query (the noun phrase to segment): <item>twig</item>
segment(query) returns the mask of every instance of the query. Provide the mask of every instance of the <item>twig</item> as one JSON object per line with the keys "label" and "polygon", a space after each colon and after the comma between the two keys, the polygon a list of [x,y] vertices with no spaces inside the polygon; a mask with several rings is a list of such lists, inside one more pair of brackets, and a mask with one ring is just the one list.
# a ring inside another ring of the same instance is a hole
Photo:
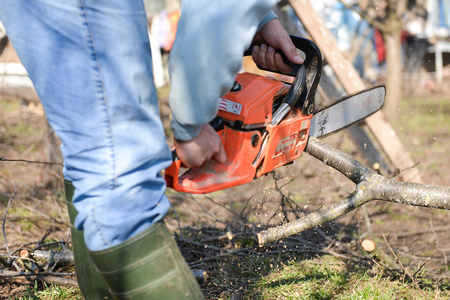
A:
{"label": "twig", "polygon": [[216,221],[225,225],[226,226],[228,226],[229,225],[225,222],[219,219],[207,211],[191,194],[191,196],[190,198],[202,209],[205,214],[206,214]]}
{"label": "twig", "polygon": [[[272,172],[272,177],[274,180],[275,189],[279,194],[281,198],[281,208],[280,208],[284,216],[284,221],[289,222],[288,214],[289,210],[285,208],[291,208],[291,212],[293,212],[296,218],[300,218],[297,212],[297,209],[293,207],[293,202],[290,198],[289,195],[285,195],[282,190],[283,187],[288,184],[292,182],[294,180],[291,180],[283,186],[279,186],[278,182],[280,178],[279,175],[277,178],[275,171]],[[276,215],[278,211],[276,211],[272,217]]]}
{"label": "twig", "polygon": [[13,261],[12,264],[17,271],[21,273],[22,272],[20,267],[19,267],[15,261]]}
{"label": "twig", "polygon": [[7,213],[17,192],[17,187],[15,183],[16,182],[13,182],[14,186],[14,191],[8,202],[3,219],[2,225],[4,241],[5,241],[5,246],[8,253],[10,253],[10,251],[7,242],[5,227]]}
{"label": "twig", "polygon": [[251,212],[251,210],[246,214],[244,214],[245,210],[249,207],[250,200],[251,201],[255,195],[253,195],[249,197],[245,203],[244,207],[241,211],[240,216],[240,218],[246,222],[252,223],[248,220],[248,214],[252,213]]}
{"label": "twig", "polygon": [[63,164],[61,163],[46,162],[40,161],[36,161],[21,159],[9,159],[1,157],[0,156],[0,161],[11,162],[22,162],[36,164],[54,165],[58,165],[63,166]]}
{"label": "twig", "polygon": [[51,259],[48,264],[51,267],[49,271],[53,271],[60,261],[62,262],[64,259],[65,258],[69,257],[70,261],[66,262],[69,263],[74,263],[74,257],[73,252],[67,251],[64,250],[66,249],[71,233],[70,229],[69,231],[66,243],[63,243],[61,249],[56,255],[56,259],[52,266],[52,263]]}
{"label": "twig", "polygon": [[218,206],[221,207],[234,215],[240,219],[241,219],[241,215],[237,213],[233,210],[228,208],[224,205],[217,202],[213,199],[210,197],[206,195],[204,195],[205,198]]}
{"label": "twig", "polygon": [[171,204],[170,205],[171,207],[175,217],[177,221],[177,223],[178,229],[180,233],[182,232],[181,228],[181,224],[180,219],[176,211],[175,207]]}
{"label": "twig", "polygon": [[44,244],[45,239],[52,233],[52,230],[51,229],[47,229],[43,236],[39,241],[37,245],[38,246],[42,244]]}
{"label": "twig", "polygon": [[69,242],[65,241],[60,241],[44,243],[41,243],[41,241],[37,241],[39,242],[28,243],[23,245],[38,244],[31,250],[37,250],[43,247],[44,247],[55,245],[62,244],[66,244]]}
{"label": "twig", "polygon": [[413,275],[413,277],[417,278],[416,276],[421,270],[430,260],[430,258],[429,258],[422,264],[421,265]]}
{"label": "twig", "polygon": [[399,258],[394,252],[388,242],[385,235],[383,238],[390,251],[401,267],[406,275],[410,278],[416,287],[421,293],[424,298],[429,299],[429,298],[422,290],[417,282],[413,277],[406,269],[403,265]]}
{"label": "twig", "polygon": [[227,252],[229,250],[218,247],[193,241],[182,239],[178,239],[179,242],[183,242],[189,244],[191,244],[205,248],[210,249],[217,251],[223,251]]}
{"label": "twig", "polygon": [[42,273],[37,275],[33,273],[16,272],[5,270],[0,270],[0,278],[13,278],[16,280],[24,281],[28,282],[39,281],[47,283],[52,283],[64,286],[73,286],[78,287],[78,284],[76,280],[67,278],[57,277],[58,276],[75,276],[75,273],[62,273],[48,272]]}
{"label": "twig", "polygon": [[445,226],[443,227],[437,227],[433,229],[422,230],[418,230],[413,232],[401,233],[396,234],[396,237],[399,238],[407,237],[422,234],[433,232],[442,231],[446,231],[450,230],[450,226]]}
{"label": "twig", "polygon": [[363,212],[364,218],[366,225],[367,230],[368,232],[368,236],[370,237],[372,236],[372,232],[370,218],[368,214],[367,210],[365,206],[362,206],[361,208]]}
{"label": "twig", "polygon": [[22,203],[21,202],[20,206],[31,212],[39,215],[45,218],[46,219],[54,220],[58,222],[63,223],[63,221],[61,220],[56,219],[58,218],[51,217],[48,215],[40,211]]}
{"label": "twig", "polygon": [[430,227],[434,236],[435,236],[437,249],[443,254],[445,264],[446,272],[448,272],[448,268],[447,257],[444,250],[442,248],[440,244],[439,238],[435,231],[433,227],[431,218],[429,218]]}
{"label": "twig", "polygon": [[226,234],[218,236],[208,238],[200,240],[201,243],[204,243],[214,241],[218,241],[226,239],[232,239],[237,236],[244,235],[239,233],[233,234],[231,232],[227,232]]}

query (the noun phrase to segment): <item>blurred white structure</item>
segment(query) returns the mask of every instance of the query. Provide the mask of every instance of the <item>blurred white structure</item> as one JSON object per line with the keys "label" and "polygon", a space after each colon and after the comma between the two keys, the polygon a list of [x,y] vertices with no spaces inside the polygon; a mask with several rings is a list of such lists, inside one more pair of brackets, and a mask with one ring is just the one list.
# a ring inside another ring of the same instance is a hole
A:
{"label": "blurred white structure", "polygon": [[443,53],[450,53],[450,0],[428,0],[427,10],[429,15],[428,16],[426,30],[426,35],[434,41],[434,44],[428,48],[429,52],[435,53],[436,80],[439,85],[443,82]]}

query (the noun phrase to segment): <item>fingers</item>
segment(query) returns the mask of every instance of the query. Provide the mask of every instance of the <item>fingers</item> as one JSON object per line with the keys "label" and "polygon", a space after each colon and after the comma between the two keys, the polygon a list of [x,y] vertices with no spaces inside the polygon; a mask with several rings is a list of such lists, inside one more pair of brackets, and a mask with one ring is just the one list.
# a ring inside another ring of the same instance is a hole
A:
{"label": "fingers", "polygon": [[278,43],[280,49],[291,62],[297,64],[302,64],[303,60],[299,55],[296,48],[291,39],[288,35],[284,35],[280,40]]}
{"label": "fingers", "polygon": [[226,162],[226,154],[220,137],[214,129],[213,127],[208,124],[203,125],[205,135],[204,136],[204,140],[208,143],[203,150],[204,150],[204,162],[200,166],[207,161],[211,159],[219,163],[223,163]]}
{"label": "fingers", "polygon": [[252,57],[255,63],[262,68],[273,71],[278,71],[278,69],[275,62],[275,50],[270,46],[264,43],[259,46],[254,46],[252,52]]}
{"label": "fingers", "polygon": [[276,53],[275,55],[275,59],[276,65],[278,69],[279,70],[283,73],[286,74],[290,73],[291,69],[290,65],[289,65],[285,63],[284,62],[280,54]]}
{"label": "fingers", "polygon": [[211,158],[215,161],[222,164],[226,162],[227,159],[225,150],[221,141],[219,145],[219,151]]}
{"label": "fingers", "polygon": [[174,140],[174,144],[178,155],[184,166],[189,168],[196,167],[201,167],[205,163],[211,159],[219,163],[223,163],[226,162],[226,154],[220,137],[214,129],[209,124],[205,124],[198,135],[194,139],[187,141]]}
{"label": "fingers", "polygon": [[[291,67],[283,61],[282,56],[278,53],[277,53],[273,47],[263,43],[259,46],[254,45],[252,52],[252,57],[255,63],[260,67],[264,69],[269,70],[276,72],[279,71],[283,73],[287,74],[291,71]],[[294,49],[295,52],[295,46]]]}
{"label": "fingers", "polygon": [[283,73],[289,73],[291,69],[290,66],[284,63],[280,55],[273,50],[277,49],[283,53],[292,63],[299,64],[303,64],[303,59],[298,55],[297,50],[290,37],[276,18],[266,24],[254,38],[253,43],[259,44],[261,47],[254,47],[252,54],[254,61],[263,68],[275,71],[279,70]]}

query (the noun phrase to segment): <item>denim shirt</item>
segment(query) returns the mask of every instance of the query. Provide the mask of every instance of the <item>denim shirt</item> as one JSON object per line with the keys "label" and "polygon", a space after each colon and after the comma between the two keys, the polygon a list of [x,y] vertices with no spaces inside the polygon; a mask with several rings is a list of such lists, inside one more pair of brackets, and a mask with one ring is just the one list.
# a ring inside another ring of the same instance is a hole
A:
{"label": "denim shirt", "polygon": [[182,140],[189,140],[195,137],[200,131],[202,125],[209,122],[216,116],[218,109],[218,100],[228,92],[233,84],[236,73],[240,70],[244,50],[249,47],[255,33],[270,21],[277,17],[270,9],[278,1],[266,0],[239,1],[239,6],[236,6],[236,1],[220,1],[198,0],[196,1],[184,1],[178,27],[177,34],[170,58],[171,89],[170,98],[170,105],[173,113],[171,125],[175,138]]}

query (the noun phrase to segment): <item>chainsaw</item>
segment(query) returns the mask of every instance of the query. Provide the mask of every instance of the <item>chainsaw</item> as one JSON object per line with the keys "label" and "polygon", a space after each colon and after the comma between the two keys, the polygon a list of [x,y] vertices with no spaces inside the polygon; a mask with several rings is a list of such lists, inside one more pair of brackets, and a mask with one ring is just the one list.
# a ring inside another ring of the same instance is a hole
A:
{"label": "chainsaw", "polygon": [[[309,136],[323,137],[354,124],[379,110],[383,105],[386,92],[384,86],[377,86],[338,100],[315,112],[315,95],[320,78],[322,66],[322,56],[318,47],[310,40],[298,37],[290,36],[296,48],[304,52],[306,57],[303,64],[297,65],[290,63],[292,70],[288,75],[294,77],[293,83],[288,83],[272,78],[246,72],[237,75],[233,87],[220,101],[217,117],[210,123],[221,138],[228,160],[223,164],[210,160],[201,167],[183,170],[182,162],[177,158],[165,171],[165,178],[167,186],[181,192],[204,194],[248,183],[277,168],[290,164],[301,155],[307,144]],[[251,50],[247,50],[244,55],[251,55]]]}

